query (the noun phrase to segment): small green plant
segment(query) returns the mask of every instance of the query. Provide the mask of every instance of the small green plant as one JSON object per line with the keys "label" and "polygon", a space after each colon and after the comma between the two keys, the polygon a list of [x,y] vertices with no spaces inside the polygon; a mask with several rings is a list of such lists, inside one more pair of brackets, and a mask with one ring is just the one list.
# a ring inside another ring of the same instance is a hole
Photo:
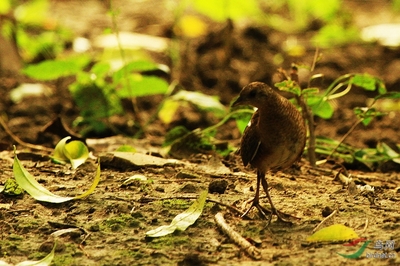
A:
{"label": "small green plant", "polygon": [[[215,152],[225,157],[235,149],[226,142],[217,140],[214,138],[219,128],[233,118],[234,118],[240,131],[243,132],[249,121],[253,113],[253,110],[247,109],[240,109],[229,112],[214,98],[206,95],[201,96],[202,101],[191,101],[192,103],[197,105],[203,111],[213,112],[218,118],[223,118],[217,123],[209,127],[202,129],[197,129],[190,131],[182,126],[178,126],[169,131],[166,135],[165,140],[163,145],[165,152],[177,158],[186,158],[193,154],[200,153],[206,153]],[[184,96],[184,101],[189,101],[190,99]],[[199,97],[199,92],[195,94]]]}
{"label": "small green plant", "polygon": [[[400,99],[400,92],[387,92],[385,85],[382,80],[367,74],[347,74],[338,78],[322,93],[316,88],[300,88],[297,73],[297,67],[294,67],[290,76],[283,72],[281,73],[285,76],[285,80],[274,85],[281,90],[290,92],[294,94],[298,104],[302,109],[304,116],[307,121],[309,132],[309,138],[307,151],[311,165],[316,165],[316,159],[315,152],[322,154],[328,155],[327,159],[333,156],[339,157],[347,161],[357,160],[371,168],[371,162],[375,163],[390,160],[398,161],[398,155],[394,150],[389,150],[387,145],[383,144],[373,151],[370,149],[359,150],[342,144],[349,134],[361,123],[366,126],[377,116],[386,115],[373,107],[376,102],[381,99]],[[324,119],[328,119],[332,117],[333,111],[330,101],[341,97],[349,93],[354,85],[368,91],[377,91],[378,95],[374,99],[370,105],[366,107],[357,107],[353,109],[357,120],[350,129],[339,142],[337,142],[324,138],[317,139],[314,133],[314,114]],[[320,77],[319,73],[318,75],[311,76],[311,80]],[[325,159],[319,163],[325,162]]]}
{"label": "small green plant", "polygon": [[[384,163],[390,161],[400,164],[400,154],[395,151],[384,142],[379,142],[375,148],[365,148],[361,149],[345,144],[342,142],[328,138],[320,136],[316,138],[316,153],[329,157],[334,157],[340,159],[344,162],[348,164],[353,164],[356,162],[358,162],[365,166],[369,170],[373,171],[377,169]],[[400,144],[397,144],[397,149],[400,149]]]}
{"label": "small green plant", "polygon": [[156,76],[148,75],[144,75],[142,72],[161,69],[158,65],[148,61],[134,61],[114,72],[111,69],[109,64],[105,62],[100,62],[94,65],[89,72],[83,71],[78,73],[76,81],[70,85],[70,91],[82,114],[76,120],[77,125],[86,125],[86,131],[93,131],[97,133],[103,132],[109,128],[108,118],[114,115],[118,115],[123,113],[123,108],[121,102],[122,99],[130,99],[142,96],[147,96],[157,94],[166,94],[169,84],[164,80]]}
{"label": "small green plant", "polygon": [[68,87],[80,111],[80,115],[75,121],[75,125],[79,125],[83,126],[82,134],[89,132],[93,132],[100,134],[109,128],[108,118],[114,115],[123,114],[123,109],[121,100],[127,98],[133,98],[147,95],[162,94],[167,92],[169,85],[165,80],[159,77],[151,75],[145,75],[144,72],[154,70],[160,70],[161,66],[149,61],[137,61],[131,62],[116,71],[112,70],[109,62],[97,62],[88,70],[85,69],[91,60],[89,56],[81,55],[63,59],[48,60],[35,65],[29,65],[22,71],[28,76],[37,80],[53,80],[67,76],[76,75],[76,80]]}
{"label": "small green plant", "polygon": [[[136,101],[136,97],[158,94],[164,94],[168,91],[169,85],[167,81],[150,73],[154,70],[164,72],[169,71],[166,66],[162,66],[154,63],[143,52],[131,59],[127,58],[125,50],[121,48],[116,19],[118,12],[112,8],[110,0],[109,10],[113,27],[112,31],[117,35],[119,55],[117,59],[123,62],[121,67],[115,67],[110,63],[117,58],[105,58],[110,51],[106,50],[102,54],[84,54],[62,55],[62,49],[52,49],[52,56],[42,58],[41,62],[37,64],[27,64],[22,71],[23,74],[39,81],[53,81],[58,79],[72,76],[76,77],[75,81],[69,85],[69,90],[80,112],[79,116],[74,121],[74,126],[80,126],[82,135],[85,136],[90,133],[98,135],[111,131],[117,133],[109,121],[110,117],[124,114],[122,99],[131,99],[134,112],[134,119],[133,124],[143,131],[142,123]],[[48,0],[37,0],[15,7],[18,16],[17,25],[22,26],[26,23],[32,25],[38,17],[32,14],[47,12]],[[10,5],[0,5],[0,12],[11,12],[11,2],[6,1]],[[37,40],[26,40],[31,44],[36,44]],[[61,34],[61,30],[54,33],[53,29],[52,34]],[[27,39],[21,35],[17,40]],[[55,39],[53,43],[64,43]],[[51,34],[46,29],[43,34]],[[19,47],[24,51],[24,46]],[[20,15],[21,12],[27,17]]]}

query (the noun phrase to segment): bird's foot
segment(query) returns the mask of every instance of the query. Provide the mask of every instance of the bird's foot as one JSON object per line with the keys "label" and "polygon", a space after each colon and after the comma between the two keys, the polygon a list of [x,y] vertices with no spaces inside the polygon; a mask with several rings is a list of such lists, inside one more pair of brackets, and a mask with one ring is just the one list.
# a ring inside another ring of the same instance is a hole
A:
{"label": "bird's foot", "polygon": [[254,199],[252,202],[252,204],[241,216],[242,218],[248,215],[248,214],[253,207],[255,207],[257,208],[262,219],[268,220],[268,226],[270,222],[271,222],[273,213],[269,210],[263,207],[259,204],[259,202]]}
{"label": "bird's foot", "polygon": [[290,225],[294,224],[288,219],[301,219],[297,217],[283,212],[276,209],[275,208],[271,210],[260,205],[259,202],[253,201],[253,202],[249,209],[246,210],[241,216],[242,218],[246,216],[254,206],[255,207],[257,208],[262,219],[268,220],[268,222],[267,226],[271,223],[272,219],[272,216],[275,215],[277,216],[278,222],[284,223]]}
{"label": "bird's foot", "polygon": [[[275,209],[274,212],[274,213],[277,217],[278,218],[278,222],[279,222],[289,225],[293,225],[293,222],[287,219],[294,218],[299,219],[299,218],[289,214],[281,212],[281,211]],[[284,217],[286,218],[283,218]]]}

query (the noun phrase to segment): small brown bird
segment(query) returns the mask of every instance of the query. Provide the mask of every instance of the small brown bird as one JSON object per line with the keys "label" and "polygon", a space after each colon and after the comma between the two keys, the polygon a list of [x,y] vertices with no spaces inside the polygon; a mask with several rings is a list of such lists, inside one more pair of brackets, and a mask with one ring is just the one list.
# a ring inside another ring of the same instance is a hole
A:
{"label": "small brown bird", "polygon": [[306,140],[306,130],[304,121],[301,114],[294,105],[267,85],[261,82],[252,82],[241,90],[240,95],[232,105],[232,107],[240,105],[251,105],[259,109],[252,116],[250,124],[245,129],[241,142],[241,146],[239,151],[244,165],[246,166],[250,163],[251,166],[257,169],[257,184],[256,193],[252,205],[241,217],[245,216],[254,205],[259,210],[262,216],[266,217],[265,213],[269,211],[259,205],[259,191],[261,183],[270,203],[272,212],[268,222],[270,222],[273,214],[277,215],[278,220],[284,221],[280,214],[283,214],[276,209],[272,201],[268,191],[268,185],[265,175],[267,171],[272,171],[284,169],[290,166],[299,159],[303,151]]}

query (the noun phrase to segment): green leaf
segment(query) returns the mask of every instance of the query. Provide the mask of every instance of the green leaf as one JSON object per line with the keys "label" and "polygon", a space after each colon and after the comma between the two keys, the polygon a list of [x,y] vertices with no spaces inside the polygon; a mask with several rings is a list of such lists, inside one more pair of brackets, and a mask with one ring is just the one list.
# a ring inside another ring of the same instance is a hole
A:
{"label": "green leaf", "polygon": [[187,229],[190,225],[194,224],[201,214],[203,210],[207,196],[208,192],[206,189],[205,191],[201,192],[199,197],[186,211],[182,213],[177,215],[172,221],[170,225],[161,226],[153,230],[146,232],[146,236],[151,237],[159,237],[167,235],[172,233],[176,230],[183,231]]}
{"label": "green leaf", "polygon": [[80,141],[76,140],[75,140],[66,144],[64,148],[64,153],[69,160],[71,164],[73,169],[75,169],[86,161],[89,156],[89,152],[88,149],[84,143]]}
{"label": "green leaf", "polygon": [[[313,114],[314,114],[324,119],[329,119],[333,116],[334,110],[330,103],[326,101],[321,101],[319,104],[311,105],[308,103],[309,106],[311,106],[311,107]],[[307,103],[308,101],[308,99],[307,98]]]}
{"label": "green leaf", "polygon": [[14,14],[18,22],[23,24],[40,25],[44,24],[46,19],[48,16],[49,5],[49,1],[45,0],[36,0],[34,1],[28,1],[23,4],[20,5],[15,9]]}
{"label": "green leaf", "polygon": [[105,62],[99,62],[94,65],[93,66],[90,71],[91,73],[95,74],[97,79],[100,78],[104,79],[105,78],[106,78],[111,69],[111,67],[109,63]]}
{"label": "green leaf", "polygon": [[161,121],[166,124],[170,124],[173,121],[175,113],[182,104],[181,103],[170,98],[167,98],[163,103],[158,113],[158,116]]}
{"label": "green leaf", "polygon": [[25,191],[38,201],[42,201],[54,203],[60,203],[72,200],[74,197],[66,197],[58,196],[52,193],[38,183],[35,179],[20,163],[14,150],[15,156],[14,160],[13,169],[14,175],[17,182]]}
{"label": "green leaf", "polygon": [[373,117],[369,117],[365,118],[362,120],[362,124],[365,126],[367,126],[373,121]]}
{"label": "green leaf", "polygon": [[185,101],[193,104],[201,110],[214,113],[217,117],[223,117],[225,114],[226,110],[225,106],[221,104],[217,97],[213,96],[210,96],[199,92],[195,92],[182,90],[176,94],[171,97],[171,99],[178,101]]}
{"label": "green leaf", "polygon": [[385,154],[391,158],[400,158],[400,154],[395,151],[387,145],[387,144],[383,142],[379,142],[377,146],[377,150],[384,154]]}
{"label": "green leaf", "polygon": [[309,242],[336,242],[347,241],[358,238],[358,236],[356,232],[351,228],[345,226],[341,224],[334,224],[334,225],[327,227],[324,228],[316,232],[312,235],[307,238],[308,243]]}
{"label": "green leaf", "polygon": [[153,62],[141,60],[137,60],[139,61],[134,61],[129,63],[117,71],[113,74],[113,81],[117,83],[122,82],[120,81],[124,79],[128,74],[128,76],[132,74],[132,72],[142,72],[156,70],[163,70],[166,68],[162,65],[160,65]]}
{"label": "green leaf", "polygon": [[398,164],[400,164],[400,158],[393,158],[392,161]]}
{"label": "green leaf", "polygon": [[379,95],[374,98],[375,100],[382,99],[400,99],[400,92],[399,92],[391,91],[393,92],[389,92],[382,94]]}
{"label": "green leaf", "polygon": [[62,139],[56,146],[54,152],[53,159],[58,162],[64,163],[69,162],[71,163],[73,169],[75,169],[85,162],[89,156],[89,152],[88,149],[84,143],[78,140],[68,141],[71,137],[69,136]]}
{"label": "green leaf", "polygon": [[375,148],[369,148],[361,149],[357,150],[354,154],[355,159],[361,162],[370,168],[371,169],[375,169],[373,168],[377,166],[376,165],[390,160],[396,163],[400,163],[400,154],[395,151],[386,144],[382,142],[383,143],[378,143],[377,147]]}
{"label": "green leaf", "polygon": [[275,84],[275,85],[279,90],[289,92],[294,94],[298,96],[302,95],[301,94],[301,89],[297,84],[297,83],[292,80],[285,80],[283,81]]}
{"label": "green leaf", "polygon": [[130,145],[125,144],[121,146],[116,149],[116,151],[125,152],[136,152],[136,149]]}
{"label": "green leaf", "polygon": [[54,153],[52,158],[56,161],[60,163],[66,163],[68,162],[68,158],[65,156],[64,152],[64,148],[68,140],[72,138],[69,136],[68,136],[59,141],[54,150]]}
{"label": "green leaf", "polygon": [[303,94],[306,98],[309,95],[317,95],[319,92],[319,88],[306,88],[302,90],[302,96]]}
{"label": "green leaf", "polygon": [[57,60],[47,60],[35,65],[28,65],[22,72],[26,75],[37,80],[54,80],[63,77],[74,75],[81,71],[85,66],[89,64],[90,60],[89,56],[85,55],[82,55],[78,57],[72,57],[67,59]]}
{"label": "green leaf", "polygon": [[240,132],[243,133],[245,129],[248,125],[254,112],[253,110],[247,109],[240,109],[235,112],[238,112],[231,116],[236,120],[236,122],[237,126]]}
{"label": "green leaf", "polygon": [[350,83],[357,86],[364,88],[366,90],[370,91],[374,91],[376,88],[376,79],[373,77],[369,75],[365,74],[356,74],[355,76],[351,78]]}
{"label": "green leaf", "polygon": [[370,124],[371,121],[372,123],[373,118],[386,115],[386,113],[383,113],[378,111],[374,108],[361,107],[357,107],[353,110],[358,119],[361,119],[364,126],[366,126]]}
{"label": "green leaf", "polygon": [[377,86],[378,84],[378,90],[379,94],[386,94],[387,92],[386,87],[383,81],[379,79],[378,79],[377,83],[378,82]]}
{"label": "green leaf", "polygon": [[0,14],[5,14],[9,13],[9,12],[11,9],[11,5],[10,1],[12,0],[2,0],[4,1],[0,1]]}
{"label": "green leaf", "polygon": [[353,26],[348,26],[343,23],[328,23],[320,29],[318,31],[311,39],[314,45],[324,48],[327,48],[342,45],[354,41],[358,40],[359,33],[357,28]]}
{"label": "green leaf", "polygon": [[380,94],[386,93],[386,89],[384,84],[382,80],[379,79],[368,74],[355,74],[350,80],[350,84],[358,86],[365,89],[366,90],[370,91],[374,91],[377,89]]}
{"label": "green leaf", "polygon": [[123,83],[121,88],[117,89],[117,95],[121,98],[130,98],[134,97],[147,96],[159,94],[165,94],[168,90],[169,85],[164,79],[154,76],[148,76],[136,73],[128,75],[128,81],[122,79],[121,83]]}
{"label": "green leaf", "polygon": [[383,160],[388,159],[388,157],[384,155],[379,153],[377,149],[371,148],[364,148],[366,149],[361,149],[357,150],[354,154],[354,156],[358,161],[362,162],[367,165],[371,167],[372,167],[372,163],[383,161]]}
{"label": "green leaf", "polygon": [[80,195],[74,197],[73,199],[81,199],[87,197],[91,194],[93,193],[97,186],[100,181],[101,170],[100,165],[100,160],[98,160],[98,164],[97,168],[96,175],[93,182],[91,186],[87,191]]}
{"label": "green leaf", "polygon": [[318,136],[316,139],[316,153],[320,154],[329,155],[333,152],[334,149],[338,146],[338,147],[333,155],[334,157],[338,157],[342,159],[348,163],[352,163],[354,160],[353,154],[355,153],[355,149],[352,147],[343,143],[342,142],[339,146],[339,141],[331,139],[326,137]]}
{"label": "green leaf", "polygon": [[14,176],[19,186],[25,190],[29,194],[34,198],[39,201],[54,203],[61,203],[72,200],[79,199],[86,197],[92,193],[96,187],[100,180],[100,161],[98,166],[95,178],[91,186],[87,191],[80,195],[73,197],[65,197],[59,196],[54,194],[38,183],[35,179],[22,165],[18,159],[15,146],[14,147],[14,152],[15,156],[14,159],[13,170]]}

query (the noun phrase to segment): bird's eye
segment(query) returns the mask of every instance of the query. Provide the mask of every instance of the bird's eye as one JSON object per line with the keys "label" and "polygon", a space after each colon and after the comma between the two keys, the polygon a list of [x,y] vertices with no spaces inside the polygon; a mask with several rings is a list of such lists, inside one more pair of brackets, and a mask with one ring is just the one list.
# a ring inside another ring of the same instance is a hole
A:
{"label": "bird's eye", "polygon": [[248,95],[250,99],[251,98],[255,98],[257,93],[255,90],[251,90]]}

